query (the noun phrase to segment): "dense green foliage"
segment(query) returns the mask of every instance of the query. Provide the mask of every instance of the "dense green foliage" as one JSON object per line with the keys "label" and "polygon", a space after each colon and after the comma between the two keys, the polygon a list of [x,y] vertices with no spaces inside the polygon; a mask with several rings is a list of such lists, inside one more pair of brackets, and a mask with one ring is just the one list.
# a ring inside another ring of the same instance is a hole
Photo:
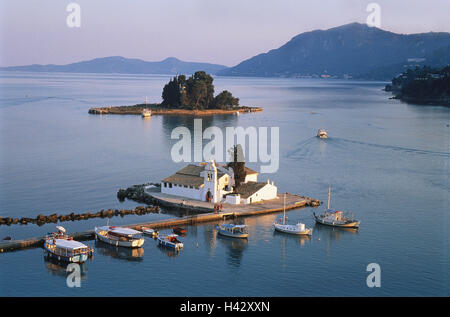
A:
{"label": "dense green foliage", "polygon": [[242,182],[245,182],[245,178],[246,174],[245,169],[245,163],[243,151],[242,146],[239,144],[234,146],[230,149],[233,159],[229,164],[228,162],[228,167],[230,167],[233,169],[235,184],[234,192],[236,192],[236,190]]}
{"label": "dense green foliage", "polygon": [[162,105],[170,108],[196,109],[225,109],[235,107],[239,105],[239,99],[232,96],[232,94],[225,90],[214,97],[214,91],[213,78],[208,74],[203,71],[197,71],[196,73],[187,79],[185,75],[176,76],[167,83],[163,88],[162,97],[163,100]]}
{"label": "dense green foliage", "polygon": [[436,69],[424,66],[423,68],[410,69],[395,78],[392,79],[392,86],[391,88],[398,98],[428,101],[447,102],[450,98],[450,66],[440,69]]}

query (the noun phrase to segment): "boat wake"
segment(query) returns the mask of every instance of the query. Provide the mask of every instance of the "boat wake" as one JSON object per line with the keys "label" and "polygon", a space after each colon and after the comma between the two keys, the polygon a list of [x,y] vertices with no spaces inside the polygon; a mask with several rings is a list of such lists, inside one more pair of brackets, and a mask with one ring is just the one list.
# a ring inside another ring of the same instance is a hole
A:
{"label": "boat wake", "polygon": [[405,153],[409,153],[425,155],[431,155],[445,157],[450,157],[450,152],[446,152],[426,150],[420,149],[410,148],[398,146],[386,145],[372,143],[353,140],[341,138],[333,138],[332,144],[334,143],[338,146],[346,144],[344,143],[350,144],[354,144],[368,146],[376,148],[403,152]]}

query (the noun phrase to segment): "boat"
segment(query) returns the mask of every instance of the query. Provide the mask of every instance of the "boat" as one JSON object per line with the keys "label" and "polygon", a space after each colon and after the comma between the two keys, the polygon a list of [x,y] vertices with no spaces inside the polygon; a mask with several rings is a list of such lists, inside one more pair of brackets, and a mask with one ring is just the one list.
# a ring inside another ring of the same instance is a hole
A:
{"label": "boat", "polygon": [[324,214],[319,215],[313,214],[315,219],[317,223],[330,226],[336,227],[347,228],[351,228],[358,229],[360,225],[360,221],[355,219],[351,217],[344,216],[343,211],[336,210],[330,209],[330,201],[331,191],[329,187],[328,196],[328,205],[326,210]]}
{"label": "boat", "polygon": [[246,225],[224,224],[220,224],[222,225],[217,225],[217,229],[219,234],[230,237],[237,238],[248,238],[248,234],[247,227]]}
{"label": "boat", "polygon": [[179,235],[186,234],[187,232],[187,230],[183,228],[179,227],[175,227],[172,229],[174,233]]}
{"label": "boat", "polygon": [[142,232],[145,234],[150,236],[154,238],[158,236],[158,231],[151,228],[145,227],[141,227]]}
{"label": "boat", "polygon": [[44,244],[44,253],[48,258],[64,262],[73,263],[82,263],[86,261],[93,253],[93,249],[78,241],[73,240],[73,238],[66,235],[66,231],[62,226],[57,226],[59,231],[55,233],[50,233],[46,236]]}
{"label": "boat", "polygon": [[176,234],[168,234],[166,235],[158,236],[157,240],[159,245],[165,247],[176,250],[177,251],[184,247],[183,243],[177,239],[178,235]]}
{"label": "boat", "polygon": [[279,223],[274,222],[276,223],[273,224],[274,230],[279,232],[298,235],[307,235],[311,236],[312,234],[313,229],[311,228],[306,228],[305,224],[299,222],[295,225],[286,224],[285,205],[285,196],[287,195],[284,195],[283,217],[283,219],[280,219]]}
{"label": "boat", "polygon": [[152,113],[150,109],[143,109],[141,114],[143,118],[144,117],[149,117],[153,114]]}
{"label": "boat", "polygon": [[326,133],[325,129],[319,129],[317,135],[317,137],[324,139],[328,138],[327,137],[327,131]]}
{"label": "boat", "polygon": [[100,227],[95,227],[95,231],[94,229],[96,239],[109,244],[117,246],[135,248],[141,247],[144,244],[145,240],[142,236],[142,232],[135,230],[127,228],[111,226],[104,226]]}

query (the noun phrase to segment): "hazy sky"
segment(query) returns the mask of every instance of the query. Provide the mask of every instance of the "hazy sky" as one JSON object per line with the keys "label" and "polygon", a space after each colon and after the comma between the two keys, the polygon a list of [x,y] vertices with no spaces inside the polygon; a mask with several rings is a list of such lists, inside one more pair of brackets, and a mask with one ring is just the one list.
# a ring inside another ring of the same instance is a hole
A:
{"label": "hazy sky", "polygon": [[[58,0],[0,0],[0,66],[24,65],[29,64],[63,64],[100,57],[121,55],[125,57],[156,61],[172,56],[188,61],[210,62],[232,66],[247,58],[280,46],[299,33],[316,29],[325,29],[352,22],[365,23],[368,13],[365,9],[369,3],[376,2],[381,6],[381,28],[398,33],[440,32],[450,32],[450,0],[380,0],[376,1],[352,0],[161,0],[76,0],[72,1]],[[66,23],[67,15],[66,6],[72,2],[78,3],[81,8],[81,28],[69,28]]]}

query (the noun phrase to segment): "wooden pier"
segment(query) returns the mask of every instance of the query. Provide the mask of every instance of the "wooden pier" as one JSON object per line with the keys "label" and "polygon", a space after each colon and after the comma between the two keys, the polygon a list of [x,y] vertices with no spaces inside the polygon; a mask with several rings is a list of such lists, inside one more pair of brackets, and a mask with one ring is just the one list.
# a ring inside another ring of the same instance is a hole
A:
{"label": "wooden pier", "polygon": [[[199,213],[179,218],[173,218],[142,223],[126,225],[124,227],[140,230],[142,226],[157,229],[167,228],[185,225],[194,225],[198,223],[213,222],[219,222],[225,219],[231,219],[279,212],[283,211],[283,194],[278,194],[278,198],[271,200],[252,204],[240,205],[223,204],[222,212],[214,212],[214,205],[211,203],[200,201],[183,199],[182,197],[174,196],[160,193],[158,190],[150,190],[145,192],[145,195],[149,195],[154,202],[159,205],[165,207],[182,209]],[[0,242],[0,252],[6,252],[30,248],[41,247],[44,241],[44,237],[38,237],[29,239]],[[314,207],[320,205],[320,201],[312,198],[286,193],[286,202],[285,209],[288,210],[311,206]],[[73,238],[79,241],[94,239],[94,230],[72,233]]]}

